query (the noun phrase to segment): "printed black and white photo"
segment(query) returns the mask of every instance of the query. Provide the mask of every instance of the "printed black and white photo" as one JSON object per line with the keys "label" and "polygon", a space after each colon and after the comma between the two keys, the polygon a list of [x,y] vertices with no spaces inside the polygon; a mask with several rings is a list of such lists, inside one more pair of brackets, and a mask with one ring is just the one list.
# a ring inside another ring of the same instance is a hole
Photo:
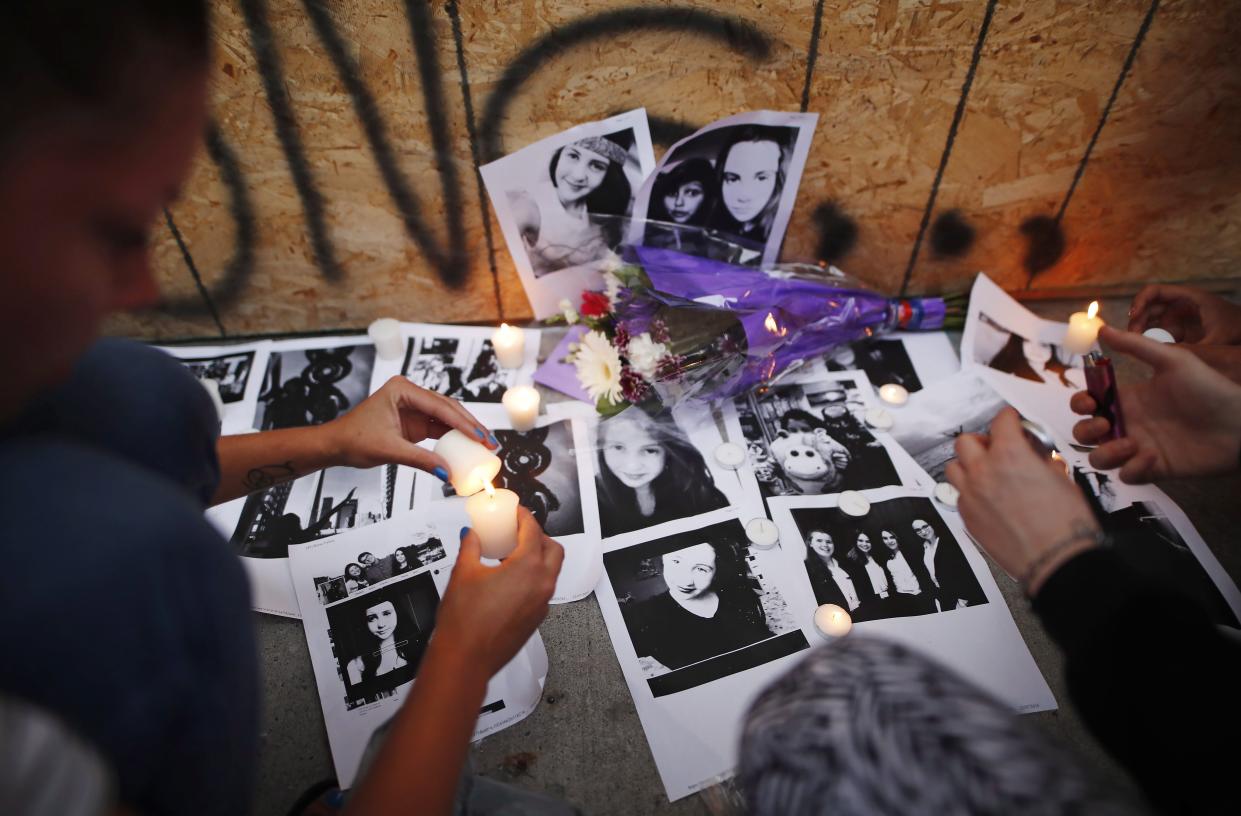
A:
{"label": "printed black and white photo", "polygon": [[1084,376],[1079,365],[1075,366],[1073,357],[1060,346],[1029,339],[1007,328],[986,313],[979,311],[979,319],[973,336],[975,361],[994,369],[1026,380],[1057,384],[1074,391],[1084,389]]}
{"label": "printed black and white photo", "polygon": [[[497,454],[501,460],[501,470],[494,482],[495,486],[511,490],[518,495],[520,504],[529,510],[549,536],[567,536],[583,533],[585,529],[575,447],[571,420],[561,420],[523,432],[499,428],[493,431],[500,443]],[[437,488],[432,491],[432,498],[456,496],[451,484],[436,484]]]}
{"label": "printed black and white photo", "polygon": [[654,696],[658,697],[687,689],[764,664],[809,646],[780,591],[757,570],[741,522],[732,520],[616,550],[604,555],[604,566],[642,672]]}
{"label": "printed black and white photo", "polygon": [[866,426],[863,419],[866,405],[857,380],[836,379],[770,387],[762,395],[752,392],[733,401],[762,497],[823,494],[901,484],[900,476],[885,447]]}
{"label": "printed black and white photo", "polygon": [[666,411],[653,415],[632,407],[618,415],[599,421],[596,432],[596,488],[602,535],[606,538],[673,520],[691,517],[729,506],[729,500],[717,485],[705,458],[712,453],[699,450],[673,414]]}
{"label": "printed black and white photo", "polygon": [[790,511],[805,547],[805,570],[818,604],[833,603],[847,609],[855,622],[934,613],[987,603],[986,597],[959,544],[927,498],[901,497],[873,503],[865,517],[852,517],[835,508],[803,508]]}
{"label": "printed black and white photo", "polygon": [[183,358],[179,361],[199,380],[212,379],[218,384],[222,403],[229,404],[240,402],[244,397],[255,356],[254,350],[236,353],[203,358]]}
{"label": "printed black and white photo", "polygon": [[911,393],[921,390],[923,386],[904,344],[900,339],[868,339],[838,346],[825,356],[824,362],[828,371],[862,370],[876,387],[887,384],[901,385]]}
{"label": "printed black and white photo", "polygon": [[368,397],[376,350],[374,345],[364,344],[321,348],[272,350],[258,400],[254,428],[261,430],[280,429],[318,425],[341,416]]}
{"label": "printed black and white photo", "polygon": [[911,396],[907,404],[900,409],[899,418],[890,433],[934,482],[945,481],[944,473],[948,462],[955,458],[955,440],[963,433],[986,433],[996,415],[1007,403],[984,378],[967,369],[940,381]]}
{"label": "printed black and white photo", "polygon": [[412,337],[408,342],[402,372],[414,384],[443,395],[467,402],[499,403],[505,390],[514,383],[517,371],[500,368],[491,340],[480,337]]}
{"label": "printed black and white photo", "polygon": [[390,517],[392,513],[397,466],[390,465],[367,469],[333,467],[252,493],[246,497],[231,542],[240,555],[254,558],[287,558],[289,546],[304,543],[379,522]]}
{"label": "printed black and white photo", "polygon": [[375,547],[361,551],[350,561],[341,565],[332,575],[315,575],[314,582],[321,603],[327,605],[367,590],[386,581],[414,571],[447,557],[443,543],[431,525],[420,529],[411,523],[410,528],[402,531],[402,545],[388,548],[391,552],[378,551]]}
{"label": "printed black and white photo", "polygon": [[330,606],[326,610],[330,639],[344,693],[347,710],[392,695],[397,688],[413,680],[432,632],[440,596],[430,572],[423,572],[411,577]]}
{"label": "printed black and white photo", "polygon": [[813,114],[787,114],[762,111],[730,117],[708,126],[674,145],[661,161],[656,173],[646,181],[639,195],[636,214],[646,222],[635,221],[629,238],[646,246],[671,249],[690,254],[743,264],[774,263],[786,230],[817,116]]}
{"label": "printed black and white photo", "polygon": [[[487,190],[537,317],[545,317],[556,312],[555,303],[566,297],[576,304],[582,288],[601,288],[601,269],[613,260],[628,228],[635,194],[655,163],[644,111],[635,111],[600,122],[582,125],[538,142],[481,168]],[[600,285],[584,286],[594,280]]]}
{"label": "printed black and white photo", "polygon": [[1116,483],[1116,473],[1100,472],[1088,467],[1074,467],[1072,476],[1090,502],[1115,551],[1127,565],[1149,580],[1165,585],[1197,602],[1216,624],[1241,629],[1241,624],[1217,586],[1160,504],[1153,500],[1130,501],[1126,494],[1128,486]]}

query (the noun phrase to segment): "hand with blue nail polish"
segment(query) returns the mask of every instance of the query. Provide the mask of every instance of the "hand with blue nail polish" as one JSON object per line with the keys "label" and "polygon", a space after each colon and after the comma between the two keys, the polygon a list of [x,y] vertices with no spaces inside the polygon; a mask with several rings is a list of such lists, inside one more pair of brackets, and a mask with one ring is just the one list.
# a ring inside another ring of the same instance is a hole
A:
{"label": "hand with blue nail polish", "polygon": [[362,469],[391,464],[401,464],[421,469],[444,481],[451,477],[447,462],[433,452],[417,444],[428,439],[437,439],[452,428],[497,447],[494,437],[457,401],[413,384],[406,377],[394,376],[381,388],[346,414],[318,428],[331,451],[331,463]]}

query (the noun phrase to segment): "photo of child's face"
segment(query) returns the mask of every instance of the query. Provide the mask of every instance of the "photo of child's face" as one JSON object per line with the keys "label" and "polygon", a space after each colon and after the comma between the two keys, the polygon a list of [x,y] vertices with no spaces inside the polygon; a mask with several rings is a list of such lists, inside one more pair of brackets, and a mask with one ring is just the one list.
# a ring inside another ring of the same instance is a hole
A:
{"label": "photo of child's face", "polygon": [[564,148],[557,162],[555,177],[560,199],[565,205],[579,201],[601,186],[609,164],[609,159],[577,144],[573,144]]}
{"label": "photo of child's face", "polygon": [[371,633],[378,639],[383,640],[393,633],[397,621],[394,604],[390,601],[385,601],[374,606],[367,608],[366,613],[367,626]]}
{"label": "photo of child's face", "polygon": [[625,486],[634,489],[648,485],[658,477],[665,467],[666,454],[662,446],[640,425],[623,417],[618,417],[605,424],[603,434],[604,462],[612,472]]}
{"label": "photo of child's face", "polygon": [[701,206],[705,194],[702,184],[697,181],[690,181],[681,185],[677,191],[664,196],[664,207],[674,222],[681,223],[686,223],[696,214]]}
{"label": "photo of child's face", "polygon": [[716,570],[714,549],[710,544],[702,543],[664,554],[662,558],[664,580],[672,594],[684,600],[699,598],[710,589]]}
{"label": "photo of child's face", "polygon": [[736,143],[728,152],[722,177],[722,198],[729,213],[737,222],[748,223],[757,218],[772,197],[778,178],[777,172],[780,160],[780,148],[773,140]]}

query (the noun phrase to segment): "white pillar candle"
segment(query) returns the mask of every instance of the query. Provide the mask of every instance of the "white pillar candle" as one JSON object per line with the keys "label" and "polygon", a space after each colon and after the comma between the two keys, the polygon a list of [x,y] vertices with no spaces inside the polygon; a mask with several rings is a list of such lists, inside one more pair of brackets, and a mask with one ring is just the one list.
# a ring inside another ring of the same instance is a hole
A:
{"label": "white pillar candle", "polygon": [[517,518],[518,496],[512,491],[505,489],[494,489],[488,481],[484,491],[467,498],[466,508],[472,527],[479,537],[481,544],[481,552],[484,557],[498,559],[508,556],[517,544]]}
{"label": "white pillar candle", "polygon": [[451,482],[458,495],[464,497],[473,495],[485,489],[501,470],[501,459],[484,446],[454,428],[444,434],[435,444],[434,451],[448,463]]}
{"label": "white pillar candle", "polygon": [[885,402],[892,405],[897,406],[905,404],[908,400],[909,394],[908,389],[898,384],[890,383],[881,386],[878,391],[879,397]]}
{"label": "white pillar candle", "polygon": [[499,365],[504,368],[518,368],[522,365],[524,358],[524,344],[525,340],[523,331],[504,323],[493,334],[491,339]]}
{"label": "white pillar candle", "polygon": [[404,349],[399,322],[392,318],[380,318],[370,324],[367,331],[370,338],[376,347],[377,355],[380,359],[389,360],[400,358]]}
{"label": "white pillar candle", "polygon": [[1076,312],[1071,315],[1064,343],[1065,348],[1070,354],[1080,355],[1089,352],[1095,344],[1099,330],[1103,324],[1102,319],[1097,316],[1098,306],[1097,301],[1092,301],[1087,312]]}
{"label": "white pillar candle", "polygon": [[819,633],[829,640],[847,635],[852,627],[851,617],[845,609],[835,604],[825,604],[818,607],[814,614],[814,622]]}
{"label": "white pillar candle", "polygon": [[524,385],[507,389],[503,395],[502,402],[514,430],[523,432],[531,430],[535,425],[538,416],[541,398],[539,392],[534,387]]}

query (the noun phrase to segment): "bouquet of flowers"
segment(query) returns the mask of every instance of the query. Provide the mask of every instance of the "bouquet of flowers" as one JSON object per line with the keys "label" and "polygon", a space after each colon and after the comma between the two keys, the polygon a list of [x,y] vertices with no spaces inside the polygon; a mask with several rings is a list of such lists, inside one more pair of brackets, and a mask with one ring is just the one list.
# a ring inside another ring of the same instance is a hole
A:
{"label": "bouquet of flowers", "polygon": [[864,288],[835,268],[801,264],[781,264],[769,267],[747,267],[661,248],[629,245],[604,274],[605,290],[583,292],[580,307],[563,300],[564,314],[550,322],[584,323],[587,329],[566,358],[600,413],[609,416],[633,404],[658,403],[667,406],[683,399],[719,400],[774,383],[777,379],[841,345],[893,330],[935,330],[963,325],[966,297],[890,299]]}

